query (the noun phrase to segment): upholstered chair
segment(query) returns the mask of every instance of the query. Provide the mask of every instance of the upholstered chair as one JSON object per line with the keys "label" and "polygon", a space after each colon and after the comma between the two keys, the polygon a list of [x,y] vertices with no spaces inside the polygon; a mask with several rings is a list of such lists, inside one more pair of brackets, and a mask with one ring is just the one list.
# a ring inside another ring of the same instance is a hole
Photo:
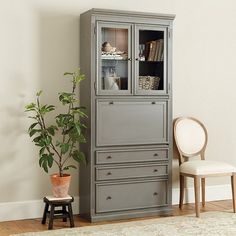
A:
{"label": "upholstered chair", "polygon": [[[175,141],[179,154],[179,163],[180,171],[179,175],[180,181],[180,193],[179,206],[182,210],[184,195],[184,189],[185,181],[186,177],[190,177],[194,179],[195,204],[196,216],[199,217],[200,215],[200,183],[201,181],[202,195],[202,206],[205,207],[205,178],[209,177],[226,176],[230,176],[231,178],[232,191],[233,205],[233,210],[235,214],[236,208],[236,168],[228,163],[216,161],[209,161],[205,160],[205,150],[207,145],[208,137],[207,131],[204,125],[198,120],[194,118],[190,117],[180,117],[175,120],[174,125],[174,137]],[[196,157],[200,157],[200,159],[191,160],[192,157]],[[227,159],[226,157],[223,159]]]}

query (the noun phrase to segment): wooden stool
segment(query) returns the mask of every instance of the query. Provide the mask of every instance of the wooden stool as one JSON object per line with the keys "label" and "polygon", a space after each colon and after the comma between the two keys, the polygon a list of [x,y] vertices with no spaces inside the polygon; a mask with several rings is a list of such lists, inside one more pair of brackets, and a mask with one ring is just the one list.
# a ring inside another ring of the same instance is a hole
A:
{"label": "wooden stool", "polygon": [[[45,202],[45,206],[42,220],[42,224],[45,224],[47,216],[49,217],[49,224],[48,228],[49,230],[53,229],[53,220],[56,219],[63,219],[63,222],[66,222],[68,217],[70,221],[70,227],[74,227],[74,222],[72,208],[71,204],[74,200],[75,199],[71,196],[69,196],[65,198],[58,198],[52,197],[46,196],[48,197],[44,197],[43,200]],[[55,210],[55,207],[60,207],[63,209],[59,210]],[[50,211],[48,210],[49,208],[50,205]],[[68,210],[66,209],[67,207],[68,209]]]}

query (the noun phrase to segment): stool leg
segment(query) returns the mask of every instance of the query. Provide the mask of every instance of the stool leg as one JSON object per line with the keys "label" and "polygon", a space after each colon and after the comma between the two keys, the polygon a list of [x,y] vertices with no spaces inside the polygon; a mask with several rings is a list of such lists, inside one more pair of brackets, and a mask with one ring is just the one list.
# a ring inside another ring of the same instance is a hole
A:
{"label": "stool leg", "polygon": [[50,211],[49,225],[48,228],[49,230],[53,229],[53,223],[54,211],[55,207],[52,203]]}
{"label": "stool leg", "polygon": [[48,210],[49,204],[47,203],[45,203],[45,206],[43,215],[42,222],[40,223],[45,224],[46,222],[46,218]]}
{"label": "stool leg", "polygon": [[70,223],[70,227],[74,227],[74,223],[73,214],[72,210],[71,203],[68,204],[68,208]]}
{"label": "stool leg", "polygon": [[[63,214],[67,214],[66,207],[67,206],[62,206]],[[65,217],[64,219],[63,217],[63,222],[67,222],[67,217]]]}

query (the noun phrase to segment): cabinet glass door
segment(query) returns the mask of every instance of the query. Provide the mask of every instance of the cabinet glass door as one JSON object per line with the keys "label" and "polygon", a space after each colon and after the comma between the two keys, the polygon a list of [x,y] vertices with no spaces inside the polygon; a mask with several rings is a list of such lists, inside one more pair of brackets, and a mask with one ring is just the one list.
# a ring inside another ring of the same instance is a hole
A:
{"label": "cabinet glass door", "polygon": [[97,50],[97,80],[98,86],[97,93],[100,94],[108,95],[131,94],[131,48],[130,46],[131,42],[130,38],[131,30],[131,25],[127,24],[111,23],[104,23],[100,22],[98,25],[98,30],[97,35],[98,39]]}
{"label": "cabinet glass door", "polygon": [[135,36],[136,34],[135,53],[135,90],[136,94],[163,94],[167,93],[166,68],[167,55],[166,50],[167,46],[166,35],[166,28],[159,28],[155,26],[151,27],[143,26],[136,26]]}

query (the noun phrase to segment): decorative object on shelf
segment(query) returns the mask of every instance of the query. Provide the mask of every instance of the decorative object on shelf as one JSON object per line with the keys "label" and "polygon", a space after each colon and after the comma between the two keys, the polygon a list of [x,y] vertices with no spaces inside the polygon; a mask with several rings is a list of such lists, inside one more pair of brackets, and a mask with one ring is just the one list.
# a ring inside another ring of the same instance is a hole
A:
{"label": "decorative object on shelf", "polygon": [[116,47],[112,47],[110,43],[108,42],[104,42],[102,45],[102,51],[105,52],[115,52],[116,51]]}
{"label": "decorative object on shelf", "polygon": [[105,77],[104,80],[104,85],[106,90],[119,90],[120,88],[120,77],[111,76],[109,77]]}
{"label": "decorative object on shelf", "polygon": [[87,118],[85,111],[85,107],[80,107],[77,105],[78,101],[77,96],[75,92],[80,82],[85,79],[85,75],[81,74],[79,68],[78,71],[71,73],[67,72],[63,75],[71,77],[72,87],[72,92],[59,92],[59,100],[63,107],[67,107],[67,112],[57,114],[55,117],[55,124],[49,124],[45,116],[55,110],[55,105],[42,105],[40,99],[41,91],[36,94],[36,102],[26,105],[26,112],[30,112],[34,114],[28,117],[34,120],[33,121],[28,130],[29,136],[33,138],[33,143],[40,148],[39,153],[39,164],[48,174],[48,169],[52,167],[55,162],[58,168],[58,173],[51,175],[53,194],[56,197],[63,197],[67,196],[71,177],[63,172],[72,168],[76,169],[76,166],[67,162],[72,159],[78,163],[86,163],[86,159],[84,153],[78,150],[78,144],[87,142],[86,141],[84,134],[86,127],[80,119],[81,118]]}
{"label": "decorative object on shelf", "polygon": [[144,90],[157,90],[159,85],[160,79],[159,77],[151,76],[139,76],[139,89]]}
{"label": "decorative object on shelf", "polygon": [[127,58],[127,53],[123,51],[119,51],[115,48],[117,47],[112,47],[110,43],[108,42],[104,42],[102,45],[101,59],[114,60],[126,60]]}
{"label": "decorative object on shelf", "polygon": [[145,44],[140,44],[139,47],[139,60],[141,61],[145,61],[145,53],[144,55],[145,49]]}

